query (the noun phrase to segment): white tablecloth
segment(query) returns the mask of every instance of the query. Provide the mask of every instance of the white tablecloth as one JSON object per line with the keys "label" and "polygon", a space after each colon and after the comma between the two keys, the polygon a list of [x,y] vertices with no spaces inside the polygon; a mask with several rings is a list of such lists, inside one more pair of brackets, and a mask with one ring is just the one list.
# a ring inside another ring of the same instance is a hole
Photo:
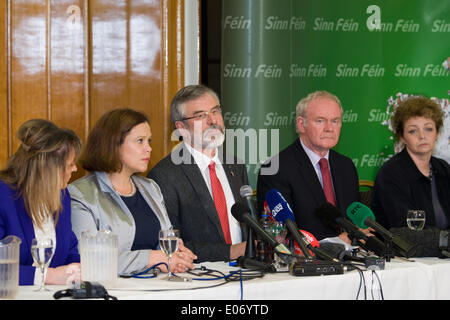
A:
{"label": "white tablecloth", "polygon": [[[339,275],[316,276],[310,277],[296,277],[285,273],[267,274],[262,278],[254,279],[242,282],[242,290],[240,281],[227,283],[220,286],[206,288],[221,283],[224,280],[204,281],[194,280],[190,282],[170,282],[161,279],[167,275],[161,274],[155,279],[118,279],[114,287],[107,288],[109,294],[121,300],[237,300],[280,300],[301,299],[330,300],[381,299],[381,291],[385,300],[410,299],[424,299],[428,300],[443,299],[450,299],[450,259],[444,260],[436,258],[416,258],[411,262],[395,258],[386,264],[385,270],[375,271],[381,283],[381,290],[378,280],[371,271],[364,271],[365,288],[366,296],[364,296],[364,284],[359,273],[355,270]],[[33,292],[36,288],[32,286],[21,286],[16,299],[52,299],[55,291],[65,289],[65,286],[48,286],[53,292],[42,293]],[[221,270],[226,272],[239,269],[230,267],[224,263],[217,262],[200,264],[212,269]]]}

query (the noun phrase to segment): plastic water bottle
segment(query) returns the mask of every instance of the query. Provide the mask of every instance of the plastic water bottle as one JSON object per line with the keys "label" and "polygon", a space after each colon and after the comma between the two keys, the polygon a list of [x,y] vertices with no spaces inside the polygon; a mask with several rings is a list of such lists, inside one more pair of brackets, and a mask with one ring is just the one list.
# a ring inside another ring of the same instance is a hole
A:
{"label": "plastic water bottle", "polygon": [[[271,264],[273,262],[274,256],[274,249],[271,245],[267,243],[262,239],[258,239],[257,244],[258,260],[267,263]],[[270,216],[267,212],[263,212],[260,219],[260,224],[265,231],[270,232],[271,226],[273,223],[273,221]]]}

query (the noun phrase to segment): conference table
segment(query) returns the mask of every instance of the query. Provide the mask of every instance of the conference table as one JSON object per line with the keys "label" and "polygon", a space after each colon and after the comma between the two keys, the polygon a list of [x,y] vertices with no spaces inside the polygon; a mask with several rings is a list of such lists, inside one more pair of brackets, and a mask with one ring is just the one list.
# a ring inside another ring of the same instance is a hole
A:
{"label": "conference table", "polygon": [[[265,300],[404,300],[435,300],[450,299],[450,259],[428,258],[415,258],[408,260],[400,258],[393,258],[390,262],[386,262],[384,270],[365,270],[361,272],[354,270],[335,275],[309,276],[294,276],[286,272],[268,273],[260,277],[249,280],[239,281],[240,268],[229,266],[226,262],[203,263],[195,266],[215,270],[219,270],[226,274],[234,272],[234,277],[239,280],[226,282],[222,279],[216,279],[188,274],[180,274],[180,277],[191,278],[191,281],[184,281],[176,282],[164,280],[167,274],[160,274],[155,278],[118,278],[114,285],[107,288],[109,295],[113,296],[120,300]],[[36,286],[20,286],[16,300],[42,300],[53,299],[54,292],[68,288],[64,286],[48,285],[50,292],[33,292]],[[241,274],[246,275],[249,271],[243,270]]]}

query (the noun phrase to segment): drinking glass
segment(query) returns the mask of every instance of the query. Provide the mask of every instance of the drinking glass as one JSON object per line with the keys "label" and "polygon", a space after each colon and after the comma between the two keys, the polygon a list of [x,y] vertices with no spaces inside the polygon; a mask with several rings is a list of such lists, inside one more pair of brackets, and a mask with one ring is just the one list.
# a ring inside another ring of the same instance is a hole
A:
{"label": "drinking glass", "polygon": [[406,219],[408,228],[412,230],[421,230],[424,228],[426,216],[425,215],[425,211],[421,210],[408,210]]}
{"label": "drinking glass", "polygon": [[178,250],[179,242],[180,235],[179,230],[173,229],[167,230],[159,230],[159,242],[161,250],[167,255],[168,259],[168,275],[167,280],[172,280],[173,278],[171,270],[171,259],[174,253]]}
{"label": "drinking glass", "polygon": [[45,287],[45,283],[46,273],[48,266],[54,253],[54,245],[53,240],[48,238],[42,239],[32,239],[31,252],[33,259],[35,263],[39,268],[41,272],[41,282],[40,286],[36,291],[50,291]]}

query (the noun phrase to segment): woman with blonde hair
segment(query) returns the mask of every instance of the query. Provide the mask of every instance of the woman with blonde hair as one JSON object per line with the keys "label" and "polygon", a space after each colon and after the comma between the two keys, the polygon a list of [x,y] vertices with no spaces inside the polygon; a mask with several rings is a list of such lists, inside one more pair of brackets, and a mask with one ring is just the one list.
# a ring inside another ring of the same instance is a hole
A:
{"label": "woman with blonde hair", "polygon": [[33,263],[31,252],[31,243],[33,238],[51,238],[56,247],[47,272],[46,284],[66,284],[68,277],[79,276],[80,258],[77,247],[78,242],[71,228],[71,213],[70,196],[67,190],[67,185],[73,172],[77,170],[75,160],[81,149],[81,142],[73,131],[59,128],[50,121],[41,119],[31,119],[20,126],[17,135],[21,143],[16,152],[10,157],[5,168],[0,171],[0,239],[10,235],[15,235],[22,240],[20,247],[20,258],[19,281],[20,285],[40,284],[40,277]]}

